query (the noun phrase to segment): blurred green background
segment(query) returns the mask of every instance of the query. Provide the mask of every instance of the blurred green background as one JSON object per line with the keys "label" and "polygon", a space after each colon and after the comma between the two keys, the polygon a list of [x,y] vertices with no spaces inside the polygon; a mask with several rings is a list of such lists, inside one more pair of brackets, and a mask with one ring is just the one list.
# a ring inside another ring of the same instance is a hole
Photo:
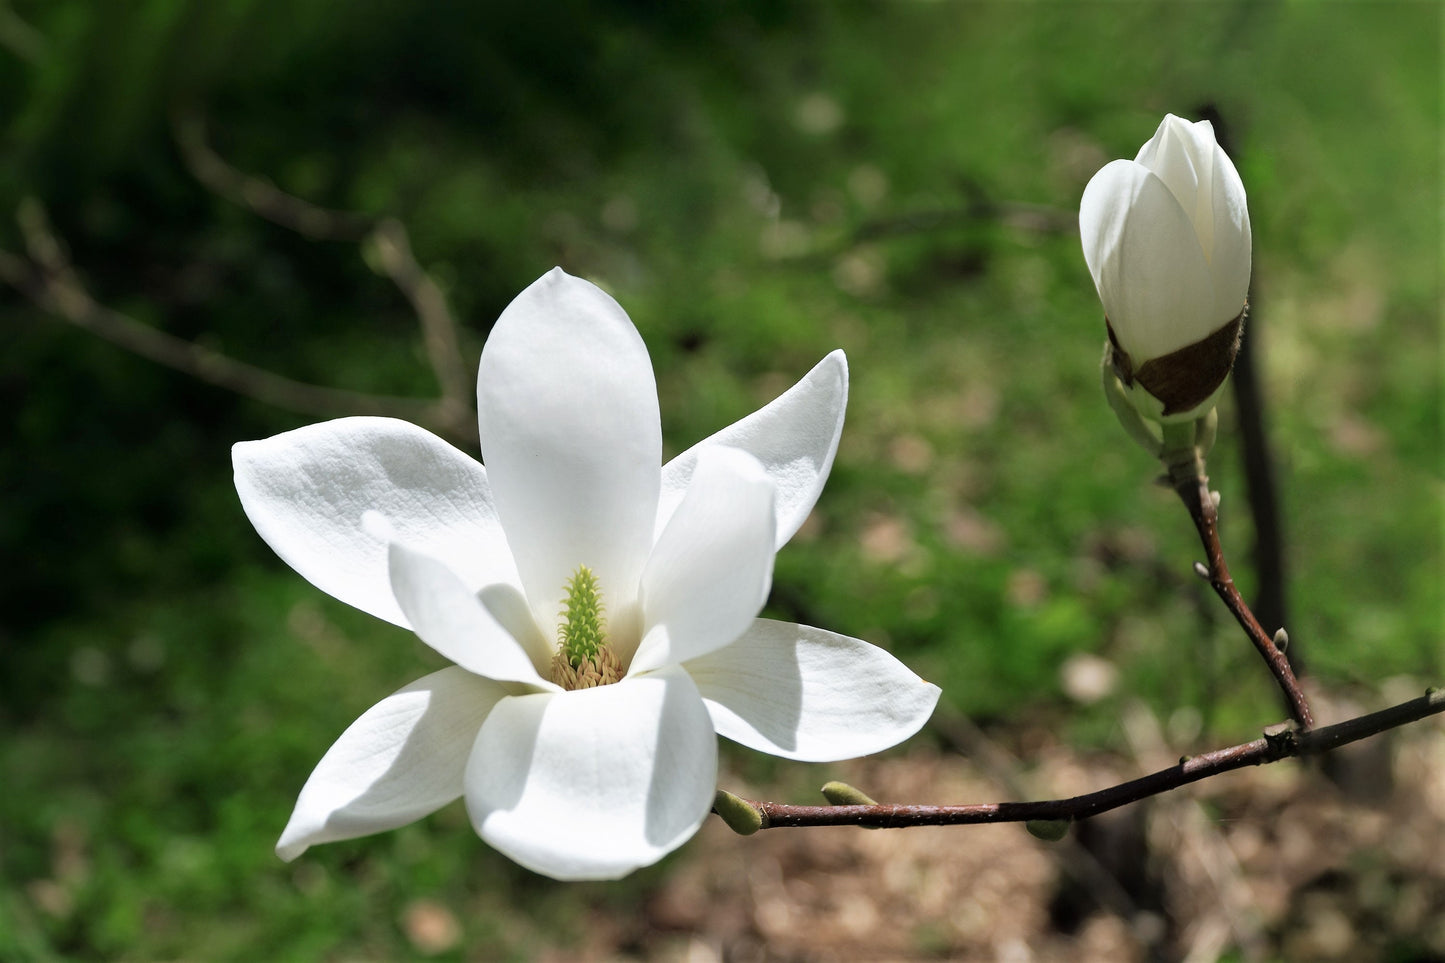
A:
{"label": "blurred green background", "polygon": [[[1198,707],[1201,745],[1245,739],[1282,715],[1265,670],[1189,568],[1199,551],[1187,517],[1118,427],[1097,391],[1102,321],[1072,220],[1084,183],[1107,160],[1135,153],[1165,112],[1221,111],[1249,194],[1255,241],[1255,313],[1247,334],[1259,356],[1281,489],[1293,636],[1321,687],[1370,695],[1395,676],[1442,682],[1441,8],[1436,2],[1094,3],[532,2],[249,0],[15,0],[0,4],[0,248],[19,256],[25,244],[10,212],[37,198],[94,298],[146,324],[300,381],[379,394],[435,395],[415,314],[354,242],[308,239],[199,184],[176,145],[176,119],[204,118],[210,145],[230,163],[316,205],[400,220],[461,321],[469,365],[507,301],[555,263],[605,285],[631,314],[653,354],[669,452],[676,452],[776,396],[834,346],[849,351],[853,394],[837,464],[813,520],[780,556],[769,613],[872,639],[942,686],[947,707],[998,729],[1041,719],[1083,745],[1116,746],[1119,699],[1138,695],[1160,712]],[[556,886],[516,868],[474,839],[458,806],[393,834],[316,849],[288,867],[271,850],[310,767],[359,711],[439,663],[415,638],[325,598],[273,556],[244,519],[230,482],[229,446],[318,420],[233,394],[148,362],[61,321],[9,288],[0,291],[0,558],[0,959],[391,959],[414,952],[396,921],[408,900],[426,894],[457,910],[468,946],[518,960],[577,938],[578,907],[635,906],[672,863],[613,886]],[[1247,594],[1256,583],[1232,400],[1210,469],[1223,498],[1225,547]],[[1078,708],[1061,693],[1060,665],[1080,651],[1111,659],[1122,676],[1115,696]],[[761,779],[781,768],[737,751],[729,764]]]}

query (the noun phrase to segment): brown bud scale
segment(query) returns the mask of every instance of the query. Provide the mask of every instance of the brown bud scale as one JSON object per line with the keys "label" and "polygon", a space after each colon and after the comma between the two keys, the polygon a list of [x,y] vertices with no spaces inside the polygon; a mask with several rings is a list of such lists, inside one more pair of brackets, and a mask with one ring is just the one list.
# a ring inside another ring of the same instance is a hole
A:
{"label": "brown bud scale", "polygon": [[1135,380],[1151,395],[1163,403],[1162,415],[1167,416],[1187,412],[1204,402],[1218,389],[1230,372],[1240,345],[1246,308],[1238,316],[1205,338],[1165,355],[1147,360],[1136,368],[1127,352],[1120,345],[1111,324],[1106,320],[1110,349],[1109,360],[1116,374],[1126,387],[1132,387]]}

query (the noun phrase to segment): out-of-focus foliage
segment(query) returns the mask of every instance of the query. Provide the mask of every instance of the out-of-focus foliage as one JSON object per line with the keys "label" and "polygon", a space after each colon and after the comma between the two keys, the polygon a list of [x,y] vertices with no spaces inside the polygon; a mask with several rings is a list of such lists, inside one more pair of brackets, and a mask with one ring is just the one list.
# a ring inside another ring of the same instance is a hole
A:
{"label": "out-of-focus foliage", "polygon": [[[370,392],[423,395],[435,390],[413,315],[352,244],[307,240],[205,190],[188,172],[171,136],[174,117],[199,111],[221,156],[316,204],[401,219],[462,320],[469,359],[508,299],[555,263],[608,286],[633,316],[654,355],[669,447],[676,451],[768,400],[834,346],[849,350],[854,390],[838,464],[814,519],[779,558],[772,612],[886,644],[979,719],[1051,713],[1089,741],[1115,741],[1113,701],[1064,712],[1058,667],[1073,652],[1101,654],[1156,708],[1200,707],[1217,736],[1238,736],[1279,714],[1266,674],[1188,569],[1197,551],[1187,519],[1114,423],[1097,390],[1100,314],[1070,220],[1084,182],[1104,161],[1133,152],[1166,112],[1222,111],[1249,196],[1256,240],[1254,319],[1284,491],[1294,639],[1326,683],[1440,676],[1440,7],[1430,3],[1015,4],[565,3],[266,0],[19,0],[0,7],[0,247],[22,246],[9,215],[26,196],[43,201],[91,293],[139,320],[297,379]],[[360,709],[439,663],[418,641],[323,598],[269,554],[243,517],[230,486],[229,445],[313,421],[210,388],[64,326],[9,291],[0,299],[0,403],[4,403],[0,684],[0,958],[393,958],[407,952],[402,908],[425,897],[455,908],[474,958],[527,958],[538,944],[575,941],[585,908],[625,910],[664,867],[621,887],[551,887],[486,851],[455,806],[419,826],[280,864],[269,851],[309,767]],[[1226,406],[1224,438],[1212,461],[1238,578],[1250,587],[1248,512]]]}

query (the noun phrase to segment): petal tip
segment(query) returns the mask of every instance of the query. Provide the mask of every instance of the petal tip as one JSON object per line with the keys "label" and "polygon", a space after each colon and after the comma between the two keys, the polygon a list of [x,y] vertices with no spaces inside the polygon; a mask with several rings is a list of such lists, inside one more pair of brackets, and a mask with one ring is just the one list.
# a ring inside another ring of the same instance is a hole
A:
{"label": "petal tip", "polygon": [[839,348],[829,353],[818,366],[827,368],[835,380],[837,388],[843,399],[845,406],[849,384],[849,367],[846,354],[843,349]]}
{"label": "petal tip", "polygon": [[302,855],[311,845],[296,838],[299,834],[292,832],[289,825],[276,844],[275,851],[277,856],[284,862],[288,863],[292,862]]}
{"label": "petal tip", "polygon": [[[932,708],[936,708],[938,702],[941,696],[942,690],[940,686],[923,679],[920,677],[920,681],[931,696]],[[930,716],[932,710],[930,708]]]}

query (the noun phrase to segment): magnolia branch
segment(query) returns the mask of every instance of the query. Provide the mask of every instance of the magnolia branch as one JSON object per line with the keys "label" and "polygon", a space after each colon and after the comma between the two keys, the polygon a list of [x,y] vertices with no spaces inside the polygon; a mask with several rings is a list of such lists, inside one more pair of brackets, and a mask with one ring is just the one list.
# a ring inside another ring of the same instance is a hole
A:
{"label": "magnolia branch", "polygon": [[265,219],[307,237],[367,244],[376,255],[375,264],[409,301],[420,323],[429,360],[441,388],[444,405],[461,411],[448,412],[453,417],[472,418],[469,399],[473,390],[470,370],[460,350],[456,323],[440,287],[415,259],[404,224],[393,218],[377,219],[355,213],[325,208],[283,191],[270,182],[232,167],[208,144],[204,118],[194,110],[178,111],[173,119],[174,136],[181,155],[193,176],[207,188]]}
{"label": "magnolia branch", "polygon": [[160,330],[95,301],[87,291],[38,200],[23,201],[16,215],[26,247],[25,256],[0,249],[0,283],[10,286],[47,313],[154,362],[238,394],[302,414],[318,416],[365,415],[396,417],[417,423],[462,444],[477,445],[477,426],[471,403],[472,380],[459,346],[458,328],[440,286],[415,260],[404,225],[392,218],[377,219],[319,207],[227,165],[206,143],[204,124],[196,113],[183,113],[175,121],[176,143],[192,174],[205,187],[271,221],[310,238],[363,244],[375,265],[405,297],[418,317],[429,362],[441,390],[439,399],[425,399],[375,395],[312,384],[288,378]]}
{"label": "magnolia branch", "polygon": [[369,415],[403,418],[463,440],[475,439],[475,419],[456,419],[444,401],[373,395],[300,382],[230,357],[208,347],[176,337],[95,301],[86,291],[37,201],[23,203],[17,219],[25,238],[28,258],[0,250],[0,282],[12,287],[47,313],[142,357],[240,395],[300,413],[322,416]]}
{"label": "magnolia branch", "polygon": [[1218,507],[1209,489],[1202,459],[1197,449],[1189,448],[1186,457],[1168,463],[1169,480],[1191,515],[1205,551],[1207,561],[1196,569],[1209,583],[1237,621],[1268,666],[1285,698],[1291,716],[1301,728],[1308,729],[1314,724],[1311,709],[1283,649],[1287,636],[1279,635],[1280,645],[1264,630],[1236,587],[1227,566],[1218,532]]}
{"label": "magnolia branch", "polygon": [[734,829],[745,833],[760,829],[823,826],[852,826],[880,828],[1040,821],[1059,824],[1082,819],[1240,768],[1325,753],[1347,744],[1445,712],[1445,690],[1431,688],[1418,698],[1319,729],[1299,730],[1285,724],[1267,729],[1260,739],[1183,759],[1176,765],[1101,790],[1065,799],[956,805],[869,804],[865,805],[798,805],[720,797],[715,809]]}

